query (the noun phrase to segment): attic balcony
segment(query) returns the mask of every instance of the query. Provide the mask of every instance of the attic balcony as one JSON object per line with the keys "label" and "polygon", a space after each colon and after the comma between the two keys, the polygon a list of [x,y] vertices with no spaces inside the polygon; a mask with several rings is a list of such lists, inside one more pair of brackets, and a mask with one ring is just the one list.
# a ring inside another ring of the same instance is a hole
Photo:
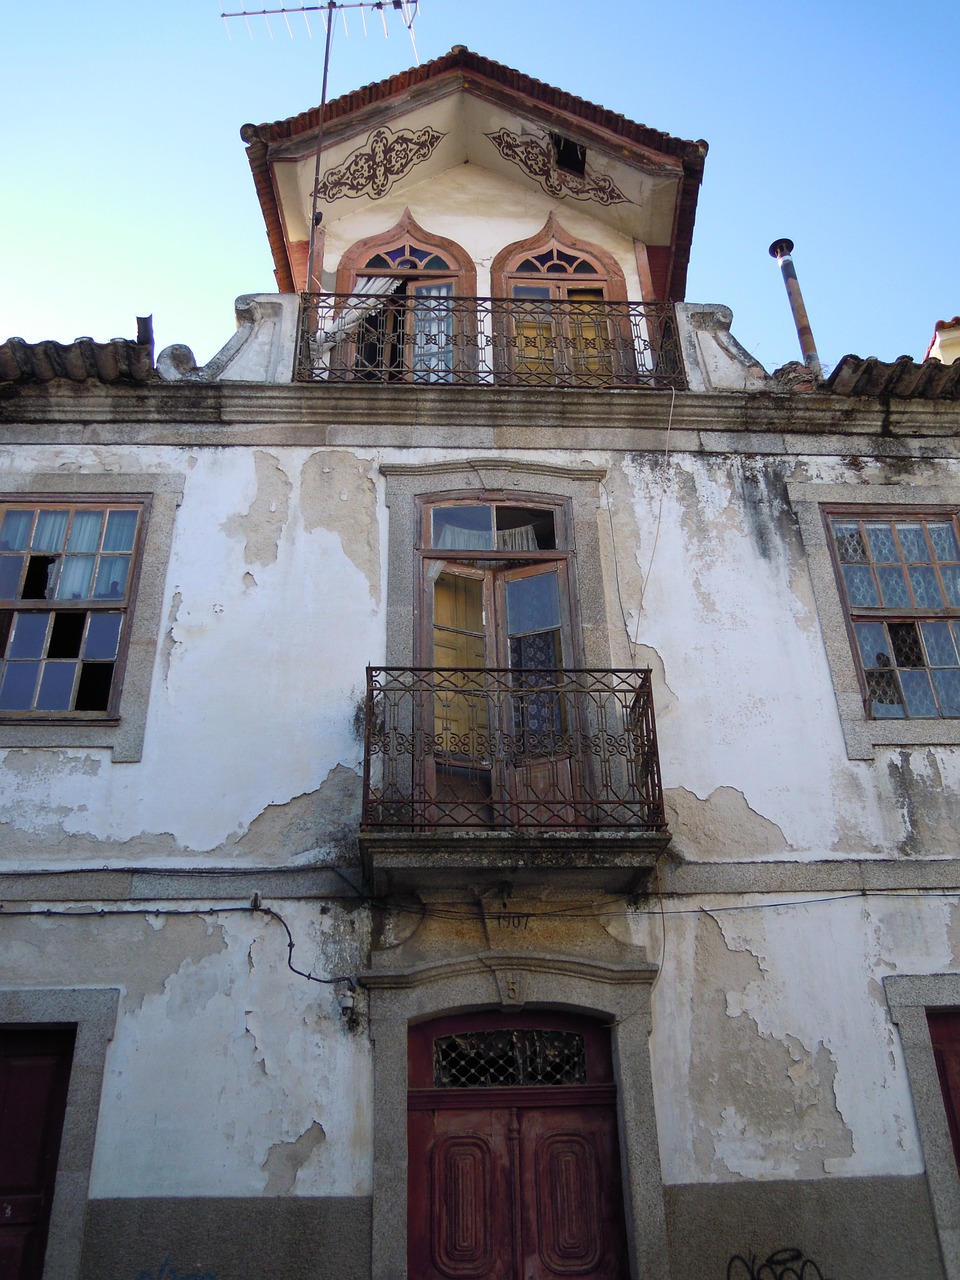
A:
{"label": "attic balcony", "polygon": [[296,381],[407,385],[619,389],[685,389],[686,383],[673,304],[601,300],[430,296],[418,292],[380,294],[365,291],[348,294],[301,294],[299,338],[295,373]]}
{"label": "attic balcony", "polygon": [[368,668],[365,706],[363,796],[360,844],[367,881],[378,892],[448,885],[555,882],[558,886],[629,892],[641,891],[667,842],[650,670],[422,668]]}

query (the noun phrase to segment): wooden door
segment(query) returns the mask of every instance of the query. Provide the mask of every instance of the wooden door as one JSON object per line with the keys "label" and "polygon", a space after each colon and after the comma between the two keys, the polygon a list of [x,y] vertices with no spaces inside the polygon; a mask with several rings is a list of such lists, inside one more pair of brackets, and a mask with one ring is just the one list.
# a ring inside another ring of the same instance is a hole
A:
{"label": "wooden door", "polygon": [[[411,1036],[411,1085],[408,1124],[408,1275],[410,1280],[620,1280],[628,1276],[614,1093],[605,1028],[545,1013],[525,1019],[523,1028],[510,1027],[504,1014],[443,1020],[415,1029]],[[461,1077],[446,1070],[436,1047],[454,1041]],[[573,1079],[581,1083],[517,1083],[472,1085],[471,1079]],[[521,1069],[512,1075],[511,1050]]]}
{"label": "wooden door", "polygon": [[927,1017],[955,1158],[960,1170],[960,1009],[928,1010]]}
{"label": "wooden door", "polygon": [[74,1040],[74,1029],[32,1030],[0,1030],[0,1277],[4,1280],[41,1280],[63,1123]]}

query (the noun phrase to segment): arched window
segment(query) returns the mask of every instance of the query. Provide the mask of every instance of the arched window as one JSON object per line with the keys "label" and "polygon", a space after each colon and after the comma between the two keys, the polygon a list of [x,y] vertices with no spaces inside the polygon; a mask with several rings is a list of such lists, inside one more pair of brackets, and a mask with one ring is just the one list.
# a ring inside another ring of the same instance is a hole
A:
{"label": "arched window", "polygon": [[507,303],[501,337],[507,358],[502,373],[511,381],[524,385],[606,382],[633,371],[635,365],[623,273],[613,257],[597,246],[587,245],[566,234],[552,216],[536,237],[506,247],[495,259],[491,271],[493,287]]}
{"label": "arched window", "polygon": [[388,231],[358,242],[345,253],[338,270],[337,293],[343,295],[340,329],[349,342],[338,342],[333,358],[341,363],[336,376],[344,377],[343,361],[348,362],[351,377],[373,381],[451,382],[463,362],[463,335],[468,312],[453,300],[476,295],[476,271],[466,252],[453,241],[427,233],[407,211],[401,221]]}

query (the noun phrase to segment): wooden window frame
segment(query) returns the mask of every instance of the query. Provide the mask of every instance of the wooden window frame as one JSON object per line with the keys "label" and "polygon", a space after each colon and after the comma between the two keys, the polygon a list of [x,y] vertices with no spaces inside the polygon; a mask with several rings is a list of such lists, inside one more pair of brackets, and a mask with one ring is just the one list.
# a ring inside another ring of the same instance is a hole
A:
{"label": "wooden window frame", "polygon": [[[336,276],[336,294],[343,295],[354,293],[363,279],[387,276],[412,283],[450,284],[452,299],[476,297],[476,267],[463,247],[450,239],[430,233],[420,226],[407,208],[402,218],[391,229],[355,242],[341,257]],[[476,310],[454,305],[449,332],[450,373],[453,378],[464,363],[476,361]],[[421,268],[390,271],[368,265],[374,256],[387,254],[405,245],[411,245],[431,256],[437,256],[449,265],[443,270]],[[385,360],[382,369],[377,363],[367,368],[387,381],[448,381],[445,376],[416,378],[409,326],[404,324],[404,336],[398,347],[401,353],[397,361]],[[413,317],[416,311],[414,294],[407,293],[403,313]],[[348,367],[355,357],[347,354]],[[358,341],[355,345],[357,355],[361,345]],[[388,348],[384,341],[384,356]]]}
{"label": "wooden window frame", "polygon": [[[581,258],[596,265],[597,277],[582,275],[582,281],[595,280],[603,287],[605,301],[627,301],[626,281],[622,269],[614,256],[600,246],[580,239],[567,232],[552,213],[538,233],[524,240],[511,243],[498,252],[491,265],[491,288],[493,297],[510,298],[510,284],[515,280],[519,282],[533,278],[527,275],[517,275],[516,268],[523,259],[554,249]],[[553,275],[552,280],[560,280],[560,275]]]}
{"label": "wooden window frame", "polygon": [[[550,384],[556,368],[554,352],[560,349],[559,363],[564,373],[575,372],[577,379],[589,385],[592,370],[577,366],[591,359],[590,350],[595,352],[597,378],[604,383],[613,373],[636,374],[635,364],[623,353],[632,352],[633,342],[630,319],[625,306],[618,316],[615,303],[627,303],[625,275],[614,257],[600,247],[568,234],[552,214],[540,231],[530,238],[508,245],[497,254],[491,266],[491,286],[494,296],[504,300],[496,322],[500,329],[494,350],[500,353],[497,370],[500,380]],[[574,325],[574,309],[570,305],[538,322],[534,305],[511,308],[510,303],[517,303],[517,288],[550,288],[550,297],[543,300],[546,309],[555,301],[574,305],[578,299],[569,295],[578,289],[600,292],[601,298],[584,301],[588,311],[578,327]],[[593,270],[577,274],[574,267],[564,272],[519,272],[520,263],[552,252],[564,254],[587,264]],[[518,331],[526,315],[529,328],[545,330],[549,325],[550,332],[536,338],[535,351],[525,378]],[[595,330],[593,338],[585,340],[585,329]],[[590,305],[599,303],[599,311],[590,312]]]}
{"label": "wooden window frame", "polygon": [[878,484],[859,482],[834,483],[787,480],[787,493],[798,523],[820,625],[821,638],[833,686],[846,753],[850,760],[874,760],[877,748],[949,745],[960,746],[960,720],[948,718],[869,719],[864,712],[864,695],[847,628],[846,601],[840,589],[830,547],[831,536],[824,521],[824,512],[863,511],[870,509],[880,514],[932,512],[954,514],[960,511],[960,485]]}
{"label": "wooden window frame", "polygon": [[[572,504],[570,498],[552,498],[534,493],[502,490],[456,490],[422,495],[416,498],[418,535],[416,549],[417,557],[414,652],[416,663],[422,666],[434,665],[424,660],[432,654],[432,610],[430,606],[429,564],[452,561],[481,571],[491,565],[503,566],[506,560],[515,568],[525,565],[557,564],[562,577],[564,598],[561,602],[562,625],[567,634],[571,667],[584,665],[573,561],[572,532]],[[533,551],[433,548],[431,513],[437,507],[458,506],[485,505],[548,511],[553,515],[556,548]]]}
{"label": "wooden window frame", "polygon": [[[438,280],[451,279],[454,283],[454,297],[476,297],[476,267],[466,250],[456,242],[425,230],[406,209],[400,220],[387,230],[357,241],[344,252],[337,267],[335,292],[339,294],[346,294],[355,290],[358,278],[385,273],[366,269],[365,264],[378,253],[386,253],[406,242],[412,242],[419,248],[444,258],[450,265],[450,271],[435,274]],[[433,273],[411,272],[407,273],[412,278],[422,275],[433,279]]]}
{"label": "wooden window frame", "polygon": [[[47,710],[33,706],[26,708],[0,708],[0,721],[7,723],[20,721],[50,723],[90,720],[117,723],[123,681],[130,644],[131,621],[137,598],[147,526],[151,507],[151,495],[120,497],[115,494],[96,494],[79,500],[74,497],[55,498],[49,495],[24,494],[15,498],[7,497],[0,500],[0,523],[8,512],[22,510],[32,512],[31,533],[40,512],[49,511],[67,513],[64,547],[43,558],[63,561],[76,515],[87,511],[102,511],[108,517],[111,511],[137,512],[137,526],[129,558],[129,565],[123,597],[91,596],[80,598],[10,596],[0,600],[0,688],[13,658],[9,655],[21,618],[42,613],[53,615],[84,614],[88,619],[81,630],[88,630],[92,616],[118,612],[122,615],[106,704],[103,708],[87,710],[73,707]],[[35,682],[33,701],[38,700],[47,664],[58,659],[47,656],[54,624],[48,623],[41,654],[36,657],[41,669]],[[78,701],[83,667],[88,665],[78,644],[77,653],[64,660],[74,660],[79,670],[72,678],[71,703]],[[106,526],[104,519],[93,558],[98,572],[102,556],[108,554],[101,548]],[[31,549],[28,544],[23,550],[22,561],[29,562]],[[20,571],[20,584],[25,580],[28,570],[26,563]],[[3,625],[3,615],[9,615],[9,625]],[[91,569],[91,589],[95,580]]]}
{"label": "wooden window frame", "polygon": [[141,522],[136,596],[128,601],[127,640],[123,669],[114,675],[115,697],[107,713],[81,714],[73,713],[0,715],[0,748],[108,748],[115,763],[133,763],[142,758],[148,704],[161,625],[163,600],[174,529],[175,514],[183,496],[183,473],[91,473],[70,476],[67,488],[63,472],[36,472],[5,476],[0,502],[9,506],[48,505],[53,506],[107,504],[113,506],[144,505],[144,514]]}
{"label": "wooden window frame", "polygon": [[[897,661],[889,631],[890,624],[919,625],[926,622],[956,622],[958,626],[957,640],[960,644],[960,605],[939,608],[925,606],[901,607],[856,605],[851,601],[842,565],[853,562],[842,561],[834,526],[838,523],[883,523],[892,527],[898,523],[950,523],[955,539],[960,547],[960,524],[955,507],[927,506],[886,507],[861,504],[829,504],[821,508],[830,556],[844,610],[844,620],[863,700],[864,714],[867,720],[929,721],[960,720],[960,709],[953,715],[910,716],[907,698],[902,689],[901,669],[929,672],[939,669],[926,662],[902,667]],[[902,707],[903,715],[886,717],[875,713],[875,705],[883,705],[876,697],[880,668],[865,668],[857,632],[857,626],[871,622],[882,625],[887,637],[888,661],[893,658],[888,684],[891,690],[900,690],[900,703],[886,703]],[[876,580],[876,564],[868,549],[868,559],[862,563],[871,570]],[[907,572],[904,576],[905,585],[913,596],[914,592]],[[915,562],[902,558],[899,563],[906,567]],[[931,560],[930,565],[936,570],[936,565],[947,562]],[[928,673],[931,689],[935,688]]]}

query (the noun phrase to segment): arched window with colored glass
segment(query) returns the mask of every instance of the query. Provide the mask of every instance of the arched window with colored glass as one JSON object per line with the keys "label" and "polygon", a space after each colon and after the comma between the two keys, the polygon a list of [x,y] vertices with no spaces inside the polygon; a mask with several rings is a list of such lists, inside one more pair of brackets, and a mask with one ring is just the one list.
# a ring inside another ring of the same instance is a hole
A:
{"label": "arched window with colored glass", "polygon": [[561,234],[558,225],[547,223],[546,233],[507,248],[493,261],[492,282],[506,300],[499,336],[503,351],[501,379],[519,385],[590,385],[632,381],[636,366],[623,273],[609,254]]}
{"label": "arched window with colored glass", "polygon": [[329,354],[339,378],[348,372],[354,380],[435,383],[453,382],[463,363],[463,331],[467,313],[454,302],[471,288],[475,294],[475,269],[464,251],[454,242],[428,234],[407,215],[394,229],[358,243],[345,254],[338,275],[339,308]]}

